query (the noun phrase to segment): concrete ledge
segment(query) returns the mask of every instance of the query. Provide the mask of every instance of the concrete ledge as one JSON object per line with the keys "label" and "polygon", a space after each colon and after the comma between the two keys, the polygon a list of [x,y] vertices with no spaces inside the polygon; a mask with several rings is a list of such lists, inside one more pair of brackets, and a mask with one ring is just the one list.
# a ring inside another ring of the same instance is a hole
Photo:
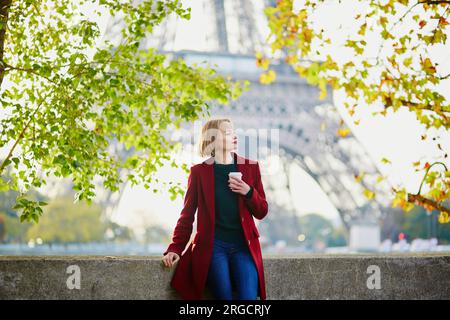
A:
{"label": "concrete ledge", "polygon": [[[369,254],[347,255],[338,254],[308,255],[264,256],[267,299],[450,299],[450,253],[440,254],[436,253],[416,254]],[[149,256],[0,256],[0,299],[180,299],[169,284],[174,270],[165,268],[161,265],[161,257]],[[211,297],[207,291],[207,299]]]}

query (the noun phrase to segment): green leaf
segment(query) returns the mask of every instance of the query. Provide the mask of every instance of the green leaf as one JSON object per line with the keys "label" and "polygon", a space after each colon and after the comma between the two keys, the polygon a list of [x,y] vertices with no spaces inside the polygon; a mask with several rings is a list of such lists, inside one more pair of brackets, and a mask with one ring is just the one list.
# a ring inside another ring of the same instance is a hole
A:
{"label": "green leaf", "polygon": [[13,206],[12,209],[18,209],[23,208],[23,205],[19,204],[17,204]]}
{"label": "green leaf", "polygon": [[39,215],[34,213],[31,215],[31,216],[35,223],[38,223],[39,221]]}

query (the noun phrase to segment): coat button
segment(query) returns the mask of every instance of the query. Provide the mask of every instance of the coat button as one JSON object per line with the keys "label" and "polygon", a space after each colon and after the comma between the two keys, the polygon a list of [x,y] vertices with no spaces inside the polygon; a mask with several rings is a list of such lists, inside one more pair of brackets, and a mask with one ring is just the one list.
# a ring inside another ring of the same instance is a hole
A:
{"label": "coat button", "polygon": [[241,220],[244,221],[244,218],[242,216]]}
{"label": "coat button", "polygon": [[248,240],[248,244],[250,245],[250,240]]}

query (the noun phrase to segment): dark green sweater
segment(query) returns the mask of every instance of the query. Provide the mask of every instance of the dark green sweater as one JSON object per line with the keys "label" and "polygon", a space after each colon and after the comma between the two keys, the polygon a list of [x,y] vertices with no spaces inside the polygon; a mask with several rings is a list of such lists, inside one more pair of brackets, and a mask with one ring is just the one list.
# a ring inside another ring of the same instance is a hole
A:
{"label": "dark green sweater", "polygon": [[[235,163],[229,164],[221,164],[214,162],[215,186],[215,206],[216,210],[215,225],[215,238],[228,242],[238,244],[244,244],[246,241],[244,233],[241,224],[238,203],[238,194],[232,191],[228,184],[229,175],[228,177],[229,172],[238,172],[237,167]],[[245,195],[247,198],[251,197],[253,189],[251,188],[249,192]]]}

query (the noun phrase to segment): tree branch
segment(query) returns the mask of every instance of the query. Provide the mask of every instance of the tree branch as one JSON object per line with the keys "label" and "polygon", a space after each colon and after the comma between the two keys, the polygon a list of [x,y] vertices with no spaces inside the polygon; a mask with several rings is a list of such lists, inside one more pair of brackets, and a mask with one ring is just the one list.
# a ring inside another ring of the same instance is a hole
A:
{"label": "tree branch", "polygon": [[443,206],[439,203],[433,200],[424,197],[420,194],[423,183],[424,183],[429,171],[434,165],[438,165],[439,164],[443,166],[446,171],[448,170],[446,165],[442,162],[437,161],[439,162],[435,162],[427,168],[426,172],[422,180],[418,191],[417,194],[407,193],[407,196],[408,202],[420,205],[424,204],[432,207],[440,211],[450,214],[450,209],[447,208]]}
{"label": "tree branch", "polygon": [[48,77],[44,76],[45,75],[40,74],[34,70],[29,68],[16,67],[12,66],[1,60],[0,59],[0,63],[3,64],[4,69],[3,71],[5,72],[9,70],[14,70],[21,71],[29,73],[31,73],[40,77],[42,77],[51,82],[56,84],[56,82]]}
{"label": "tree branch", "polygon": [[21,132],[19,136],[10,150],[8,154],[2,163],[0,167],[0,174],[2,173],[7,164],[7,162],[12,155],[13,152],[19,142],[23,138],[26,131],[30,125],[31,121],[35,118],[33,117],[43,104],[46,98],[45,96],[38,105],[32,114],[24,127]]}
{"label": "tree branch", "polygon": [[446,0],[439,1],[435,1],[423,0],[425,1],[420,1],[417,3],[426,4],[450,4],[450,1],[444,1]]}
{"label": "tree branch", "polygon": [[[444,113],[447,110],[443,109],[441,113],[437,112],[434,110],[434,106],[430,104],[424,105],[422,105],[419,103],[414,102],[402,99],[398,99],[402,104],[403,108],[404,107],[410,108],[413,111],[417,109],[428,110],[438,113],[446,119],[448,119],[447,118]],[[386,97],[384,103],[385,108],[392,107],[393,103],[392,104],[392,100],[390,97]]]}
{"label": "tree branch", "polygon": [[4,45],[6,33],[6,31],[8,19],[9,10],[11,5],[12,0],[0,0],[0,88],[2,83],[4,76],[5,67],[3,63],[4,49]]}
{"label": "tree branch", "polygon": [[426,198],[419,194],[413,194],[409,193],[407,194],[408,198],[408,202],[420,205],[425,204],[434,208],[440,211],[450,214],[450,209],[449,209],[445,207],[433,200]]}

